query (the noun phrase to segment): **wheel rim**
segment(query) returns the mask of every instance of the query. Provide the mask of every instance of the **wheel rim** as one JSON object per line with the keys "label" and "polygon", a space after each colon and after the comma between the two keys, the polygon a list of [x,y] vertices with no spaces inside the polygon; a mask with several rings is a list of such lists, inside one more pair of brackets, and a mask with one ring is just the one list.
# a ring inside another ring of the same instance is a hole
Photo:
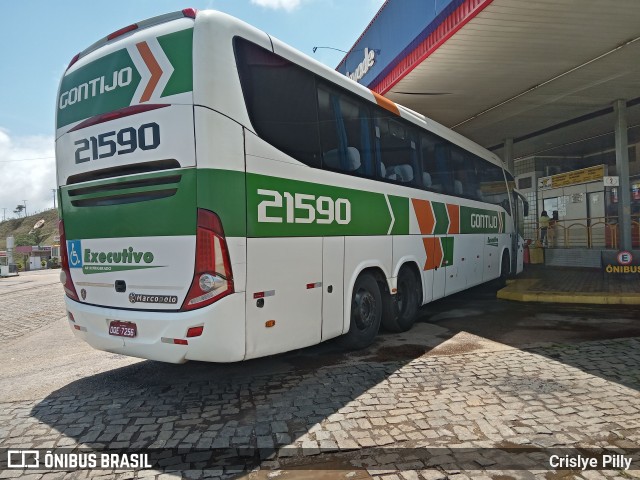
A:
{"label": "wheel rim", "polygon": [[355,324],[359,330],[364,330],[372,326],[376,318],[377,308],[375,297],[367,290],[361,289],[356,292],[354,299],[354,312]]}

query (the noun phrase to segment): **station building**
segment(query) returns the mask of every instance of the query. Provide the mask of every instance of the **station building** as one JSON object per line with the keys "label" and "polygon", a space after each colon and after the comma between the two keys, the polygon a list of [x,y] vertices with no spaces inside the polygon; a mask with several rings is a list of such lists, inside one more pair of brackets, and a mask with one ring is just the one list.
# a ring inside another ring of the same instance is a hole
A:
{"label": "station building", "polygon": [[413,109],[471,139],[500,156],[515,177],[517,186],[530,202],[525,237],[536,240],[539,217],[542,209],[557,217],[552,248],[546,250],[547,264],[575,266],[599,266],[602,249],[639,249],[640,182],[640,2],[634,0],[418,0],[387,0],[336,69],[393,101]]}

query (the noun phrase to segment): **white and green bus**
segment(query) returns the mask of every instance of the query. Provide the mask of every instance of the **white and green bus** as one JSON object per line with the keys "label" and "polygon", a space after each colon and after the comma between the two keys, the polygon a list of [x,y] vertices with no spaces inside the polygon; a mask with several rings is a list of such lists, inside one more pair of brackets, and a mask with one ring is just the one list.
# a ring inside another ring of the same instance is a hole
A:
{"label": "white and green bus", "polygon": [[499,157],[423,116],[395,104],[255,28],[219,12],[187,9],[128,26],[95,43],[73,59],[62,79],[57,100],[56,147],[64,285],[69,322],[75,334],[99,350],[175,363],[191,360],[233,362],[306,347],[337,337],[348,348],[364,348],[372,342],[381,327],[395,332],[410,329],[420,305],[522,269],[521,218],[525,207]]}

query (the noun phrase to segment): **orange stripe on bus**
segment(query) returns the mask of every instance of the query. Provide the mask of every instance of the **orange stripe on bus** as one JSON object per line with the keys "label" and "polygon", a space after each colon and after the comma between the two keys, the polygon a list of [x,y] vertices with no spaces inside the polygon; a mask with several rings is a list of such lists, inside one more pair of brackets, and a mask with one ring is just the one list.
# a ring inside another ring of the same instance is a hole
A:
{"label": "orange stripe on bus", "polygon": [[447,212],[448,210],[449,220],[450,220],[448,230],[448,234],[460,234],[460,206],[455,204],[446,204]]}
{"label": "orange stripe on bus", "polygon": [[383,108],[395,114],[396,115],[400,116],[399,110],[396,104],[390,100],[375,92],[371,90],[372,94],[373,94],[378,105]]}
{"label": "orange stripe on bus", "polygon": [[151,74],[151,77],[140,99],[140,103],[149,101],[159,81],[162,76],[163,72],[160,66],[157,62],[146,42],[139,42],[136,46],[145,63]]}
{"label": "orange stripe on bus", "polygon": [[432,234],[434,229],[435,223],[435,218],[429,201],[417,199],[411,199],[418,223],[421,234]]}
{"label": "orange stripe on bus", "polygon": [[440,238],[436,237],[424,237],[423,242],[427,258],[423,270],[432,270],[441,266],[443,259],[443,253],[442,246],[440,242]]}

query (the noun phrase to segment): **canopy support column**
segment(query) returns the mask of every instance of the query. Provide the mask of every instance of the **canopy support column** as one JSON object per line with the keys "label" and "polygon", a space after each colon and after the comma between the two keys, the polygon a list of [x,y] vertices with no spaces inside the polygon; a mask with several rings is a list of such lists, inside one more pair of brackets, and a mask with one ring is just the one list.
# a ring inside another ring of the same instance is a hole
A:
{"label": "canopy support column", "polygon": [[631,221],[630,188],[628,144],[626,101],[619,99],[614,102],[615,128],[616,171],[619,178],[618,195],[618,206],[619,248],[622,250],[632,250]]}
{"label": "canopy support column", "polygon": [[513,147],[513,138],[507,138],[504,142],[504,156],[503,160],[508,171],[515,177],[514,170]]}

